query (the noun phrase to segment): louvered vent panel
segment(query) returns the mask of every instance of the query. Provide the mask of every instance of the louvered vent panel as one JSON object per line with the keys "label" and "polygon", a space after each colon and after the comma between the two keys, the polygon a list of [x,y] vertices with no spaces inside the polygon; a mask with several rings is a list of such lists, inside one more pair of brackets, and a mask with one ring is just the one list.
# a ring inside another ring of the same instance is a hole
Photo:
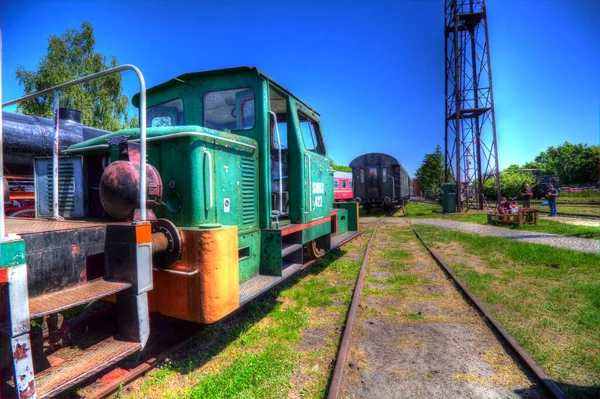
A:
{"label": "louvered vent panel", "polygon": [[[59,166],[59,173],[58,171],[59,179],[59,197],[58,201],[59,207],[59,211],[62,215],[65,211],[75,212],[75,186],[73,164],[69,163],[61,163]],[[49,210],[52,211],[53,207],[52,164],[47,164],[47,168],[46,173],[48,177],[48,188],[46,198],[46,200],[49,206]]]}
{"label": "louvered vent panel", "polygon": [[242,209],[242,224],[249,225],[255,223],[257,210],[256,202],[255,183],[256,176],[255,175],[255,164],[253,159],[242,157],[240,162],[242,185],[241,191]]}
{"label": "louvered vent panel", "polygon": [[[82,161],[81,157],[61,157],[59,164],[58,176],[59,176],[58,186],[59,190],[59,215],[68,218],[84,216],[84,201],[83,184]],[[52,179],[53,171],[51,158],[39,158],[35,160],[36,208],[36,213],[38,217],[51,217],[53,214],[53,192]]]}

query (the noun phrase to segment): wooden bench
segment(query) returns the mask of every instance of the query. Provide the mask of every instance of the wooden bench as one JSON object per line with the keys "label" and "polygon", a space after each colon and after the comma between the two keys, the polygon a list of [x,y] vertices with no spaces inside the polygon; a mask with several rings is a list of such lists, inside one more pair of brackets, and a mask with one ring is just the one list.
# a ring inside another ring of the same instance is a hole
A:
{"label": "wooden bench", "polygon": [[500,213],[496,210],[492,210],[488,212],[488,223],[501,223],[514,224],[520,226],[526,223],[529,224],[538,224],[538,216],[539,210],[535,208],[519,208],[517,213]]}

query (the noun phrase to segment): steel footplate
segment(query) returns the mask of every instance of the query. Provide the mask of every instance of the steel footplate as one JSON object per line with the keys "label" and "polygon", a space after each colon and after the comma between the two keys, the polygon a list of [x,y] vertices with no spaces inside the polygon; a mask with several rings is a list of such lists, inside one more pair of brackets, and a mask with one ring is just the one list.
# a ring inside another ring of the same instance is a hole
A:
{"label": "steel footplate", "polygon": [[341,246],[345,243],[361,233],[362,232],[349,231],[347,232],[331,238],[331,249],[333,249],[337,248]]}
{"label": "steel footplate", "polygon": [[85,284],[29,299],[29,310],[31,319],[58,312],[84,304],[116,293],[127,289],[131,287],[131,283],[112,281],[107,281],[103,279],[97,279]]}
{"label": "steel footplate", "polygon": [[140,342],[122,341],[115,337],[111,337],[94,346],[87,349],[82,353],[59,365],[48,369],[36,375],[35,380],[37,394],[37,398],[44,398],[51,397],[88,378],[117,362],[141,349]]}
{"label": "steel footplate", "polygon": [[258,275],[245,282],[240,285],[240,304],[242,305],[263,294],[271,288],[287,279],[295,274],[303,268],[302,264],[295,263],[286,265],[282,271],[282,277],[263,275]]}

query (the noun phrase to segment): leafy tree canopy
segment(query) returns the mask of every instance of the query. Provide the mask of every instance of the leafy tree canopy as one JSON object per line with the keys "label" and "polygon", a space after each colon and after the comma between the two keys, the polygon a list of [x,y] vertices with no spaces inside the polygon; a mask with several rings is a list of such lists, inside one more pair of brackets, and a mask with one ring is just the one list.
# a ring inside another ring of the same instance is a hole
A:
{"label": "leafy tree canopy", "polygon": [[[112,56],[107,63],[107,57],[95,51],[95,39],[92,25],[88,22],[83,22],[80,30],[74,29],[68,29],[61,36],[51,35],[48,40],[47,54],[41,58],[36,71],[28,71],[22,66],[18,66],[15,74],[19,84],[23,86],[25,93],[29,94],[41,90],[118,65],[116,57]],[[129,120],[127,112],[128,99],[122,92],[121,75],[117,73],[109,76],[79,85],[71,87],[60,92],[60,107],[74,108],[82,111],[83,124],[112,131],[130,126],[133,121]],[[26,114],[42,116],[52,118],[53,93],[23,102],[18,105],[17,111]]]}
{"label": "leafy tree canopy", "polygon": [[441,188],[444,176],[444,156],[439,145],[438,145],[433,153],[427,154],[425,156],[420,167],[416,170],[416,176],[419,180],[421,189],[434,191]]}
{"label": "leafy tree canopy", "polygon": [[349,166],[345,166],[341,165],[332,164],[332,168],[336,171],[345,172],[352,172],[352,170]]}

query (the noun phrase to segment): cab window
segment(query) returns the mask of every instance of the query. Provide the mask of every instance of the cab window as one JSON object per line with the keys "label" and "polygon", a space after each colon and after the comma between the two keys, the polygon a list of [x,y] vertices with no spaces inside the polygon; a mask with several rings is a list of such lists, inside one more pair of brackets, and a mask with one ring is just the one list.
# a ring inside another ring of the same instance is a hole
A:
{"label": "cab window", "polygon": [[315,152],[319,154],[325,155],[325,151],[321,134],[318,123],[314,120],[303,114],[300,111],[298,114],[302,138],[306,149],[310,151]]}
{"label": "cab window", "polygon": [[208,128],[219,130],[247,130],[253,128],[255,121],[255,114],[254,93],[252,89],[248,88],[240,88],[238,89],[232,89],[209,91],[204,94],[203,99],[204,126]]}
{"label": "cab window", "polygon": [[175,99],[149,108],[147,110],[146,127],[183,126],[184,125],[183,110],[183,101],[180,99]]}

